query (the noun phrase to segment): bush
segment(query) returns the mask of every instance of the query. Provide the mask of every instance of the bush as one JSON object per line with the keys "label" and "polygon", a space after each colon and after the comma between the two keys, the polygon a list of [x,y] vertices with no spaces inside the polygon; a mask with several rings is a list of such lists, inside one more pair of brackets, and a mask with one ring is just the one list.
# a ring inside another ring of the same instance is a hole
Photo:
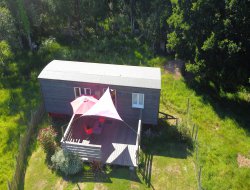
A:
{"label": "bush", "polygon": [[69,59],[70,57],[70,52],[68,48],[60,45],[54,38],[49,38],[45,40],[44,40],[41,45],[39,51],[38,49],[38,54],[43,60],[43,61],[47,63],[48,62],[55,59]]}
{"label": "bush", "polygon": [[102,163],[98,161],[93,161],[89,164],[91,165],[91,170],[95,173],[101,172],[103,168],[102,167]]}
{"label": "bush", "polygon": [[7,65],[9,61],[13,56],[13,54],[9,45],[6,41],[0,41],[0,73],[1,73],[0,75],[4,75],[6,74],[6,70],[8,67],[8,65]]}
{"label": "bush", "polygon": [[49,126],[49,127],[42,129],[39,131],[38,139],[47,156],[47,158],[50,158],[55,152],[57,146],[56,145],[55,139],[56,139],[57,134],[53,128],[51,127],[53,126]]}
{"label": "bush", "polygon": [[83,165],[81,160],[78,155],[76,155],[70,152],[61,149],[55,153],[51,158],[52,163],[52,167],[56,169],[58,171],[63,172],[61,173],[67,176],[70,175],[73,175],[77,173],[81,170]]}

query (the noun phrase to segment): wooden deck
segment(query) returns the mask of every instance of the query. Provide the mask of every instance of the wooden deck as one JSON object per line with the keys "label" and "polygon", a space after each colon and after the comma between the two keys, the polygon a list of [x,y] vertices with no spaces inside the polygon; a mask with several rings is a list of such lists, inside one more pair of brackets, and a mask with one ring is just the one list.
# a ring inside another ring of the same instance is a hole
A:
{"label": "wooden deck", "polygon": [[76,143],[82,146],[86,145],[86,148],[79,152],[89,151],[89,148],[87,148],[87,145],[95,146],[96,151],[100,146],[101,153],[100,160],[104,163],[119,165],[128,166],[137,166],[136,157],[137,152],[138,148],[138,145],[136,145],[137,135],[137,127],[138,123],[130,123],[130,125],[133,129],[129,128],[127,125],[120,121],[113,120],[109,120],[105,121],[100,134],[96,134],[86,135],[83,125],[87,123],[91,126],[93,126],[97,119],[93,118],[88,119],[84,118],[79,118],[75,117],[72,123],[65,140],[67,144],[67,142]]}

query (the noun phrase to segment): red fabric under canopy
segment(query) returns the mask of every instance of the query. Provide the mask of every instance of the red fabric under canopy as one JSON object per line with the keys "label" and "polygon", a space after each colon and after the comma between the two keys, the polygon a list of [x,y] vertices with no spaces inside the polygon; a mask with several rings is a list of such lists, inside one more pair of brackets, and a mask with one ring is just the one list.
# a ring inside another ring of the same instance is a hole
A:
{"label": "red fabric under canopy", "polygon": [[111,97],[109,88],[107,88],[107,89],[103,95],[88,111],[81,115],[84,116],[97,116],[111,118],[118,120],[123,121],[119,115],[115,107]]}

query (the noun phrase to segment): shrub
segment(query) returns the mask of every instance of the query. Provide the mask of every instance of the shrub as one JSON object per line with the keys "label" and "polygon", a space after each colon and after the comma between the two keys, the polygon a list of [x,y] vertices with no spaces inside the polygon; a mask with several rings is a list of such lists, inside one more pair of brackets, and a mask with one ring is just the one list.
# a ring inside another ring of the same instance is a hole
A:
{"label": "shrub", "polygon": [[51,127],[53,126],[49,126],[49,127],[42,129],[39,131],[38,139],[47,156],[47,158],[50,158],[55,152],[57,146],[56,145],[55,139],[57,135],[57,134],[53,128]]}
{"label": "shrub", "polygon": [[9,60],[13,57],[13,54],[9,45],[6,41],[0,41],[0,75],[5,75],[7,71],[6,71],[8,67]]}
{"label": "shrub", "polygon": [[70,52],[68,48],[61,45],[54,39],[56,38],[49,38],[45,40],[44,40],[41,45],[39,50],[38,51],[38,55],[42,58],[44,62],[48,62],[54,59],[65,59],[70,58]]}
{"label": "shrub", "polygon": [[91,164],[91,170],[95,173],[101,172],[102,170],[102,163],[98,161],[93,161],[89,164]]}
{"label": "shrub", "polygon": [[145,166],[145,154],[144,153],[140,148],[139,153],[139,166],[138,164],[139,169],[143,169]]}
{"label": "shrub", "polygon": [[81,160],[79,157],[79,156],[65,150],[60,149],[60,150],[55,153],[51,158],[52,163],[52,167],[56,169],[56,170],[61,172],[65,175],[67,176],[69,175],[73,175],[77,173],[82,169],[82,165],[83,165]]}

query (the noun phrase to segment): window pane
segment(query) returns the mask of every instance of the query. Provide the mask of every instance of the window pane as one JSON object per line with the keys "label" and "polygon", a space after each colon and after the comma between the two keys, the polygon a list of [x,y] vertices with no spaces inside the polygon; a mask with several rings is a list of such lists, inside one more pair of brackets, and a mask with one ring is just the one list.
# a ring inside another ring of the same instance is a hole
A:
{"label": "window pane", "polygon": [[132,94],[132,104],[135,105],[137,104],[137,95],[139,94],[133,93]]}
{"label": "window pane", "polygon": [[139,105],[144,105],[144,94],[139,94]]}
{"label": "window pane", "polygon": [[76,87],[74,88],[75,94],[76,99],[77,97],[81,96],[81,89],[79,87]]}
{"label": "window pane", "polygon": [[84,96],[85,92],[84,88],[81,88],[81,94],[83,94]]}
{"label": "window pane", "polygon": [[91,89],[87,88],[85,88],[85,95],[91,95]]}

